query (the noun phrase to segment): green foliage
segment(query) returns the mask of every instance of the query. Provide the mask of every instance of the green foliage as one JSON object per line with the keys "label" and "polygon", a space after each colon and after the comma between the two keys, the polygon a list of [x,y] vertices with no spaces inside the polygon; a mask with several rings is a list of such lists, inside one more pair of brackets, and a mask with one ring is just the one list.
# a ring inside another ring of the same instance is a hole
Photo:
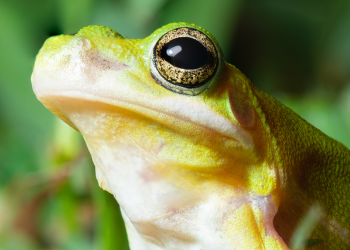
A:
{"label": "green foliage", "polygon": [[350,19],[350,5],[348,0],[324,1],[294,1],[218,0],[214,1],[126,0],[79,0],[75,1],[61,0],[1,0],[0,5],[0,216],[0,249],[12,250],[61,249],[128,249],[126,234],[118,206],[113,197],[99,188],[94,173],[94,168],[84,144],[78,134],[58,121],[35,97],[31,88],[30,78],[36,54],[48,36],[64,33],[74,33],[84,26],[95,24],[105,25],[119,31],[124,37],[139,38],[147,36],[155,29],[170,22],[184,21],[200,25],[214,35],[222,46],[226,59],[247,74],[259,88],[275,96],[321,130],[350,147],[350,36],[348,30]]}

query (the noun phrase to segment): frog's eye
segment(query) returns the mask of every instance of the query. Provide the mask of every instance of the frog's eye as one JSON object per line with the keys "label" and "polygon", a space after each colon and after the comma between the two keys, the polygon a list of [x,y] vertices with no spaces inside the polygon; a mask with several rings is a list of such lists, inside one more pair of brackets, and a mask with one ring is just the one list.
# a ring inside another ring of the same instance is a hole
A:
{"label": "frog's eye", "polygon": [[151,72],[154,79],[165,88],[178,93],[194,95],[199,94],[207,88],[207,83],[215,73],[218,65],[218,58],[216,49],[211,40],[202,32],[192,28],[182,27],[170,31],[161,37],[155,45],[153,50],[153,54],[151,66]]}

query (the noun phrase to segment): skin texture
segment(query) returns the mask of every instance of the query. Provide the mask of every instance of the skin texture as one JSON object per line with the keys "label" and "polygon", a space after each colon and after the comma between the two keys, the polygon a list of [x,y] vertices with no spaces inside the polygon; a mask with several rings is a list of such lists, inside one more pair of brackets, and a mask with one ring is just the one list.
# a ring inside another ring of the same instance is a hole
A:
{"label": "skin texture", "polygon": [[[225,62],[215,38],[201,27],[185,23],[174,23],[161,28],[143,40],[125,39],[115,31],[102,26],[89,26],[82,29],[74,36],[64,35],[53,37],[47,40],[37,57],[32,77],[33,89],[38,99],[55,114],[83,135],[95,163],[97,179],[101,187],[114,195],[120,205],[127,228],[131,249],[206,249],[286,249],[299,223],[310,207],[317,205],[316,212],[319,218],[312,233],[303,236],[305,240],[322,240],[309,249],[350,249],[350,151],[342,144],[330,138],[272,97],[259,90],[235,67]],[[178,27],[190,27],[205,33],[215,46],[218,54],[218,68],[201,93],[174,92],[162,86],[151,76],[151,64],[153,47],[161,36]]]}

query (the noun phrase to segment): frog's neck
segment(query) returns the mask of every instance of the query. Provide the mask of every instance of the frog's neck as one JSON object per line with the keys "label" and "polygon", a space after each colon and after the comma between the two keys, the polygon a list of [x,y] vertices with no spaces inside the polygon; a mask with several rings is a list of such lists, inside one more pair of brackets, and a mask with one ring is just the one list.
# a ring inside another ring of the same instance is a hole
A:
{"label": "frog's neck", "polygon": [[263,249],[268,242],[280,245],[284,249],[285,245],[274,229],[272,222],[278,206],[273,202],[272,196],[252,196],[241,190],[215,180],[206,180],[198,184],[193,184],[185,174],[163,163],[153,155],[141,148],[136,144],[132,144],[121,141],[113,144],[103,142],[93,141],[85,137],[96,166],[97,176],[100,186],[114,194],[121,207],[128,233],[131,249],[135,250],[150,249],[198,249],[215,250],[248,249],[252,246]]}
{"label": "frog's neck", "polygon": [[[148,221],[132,222],[122,209],[122,213],[127,229],[131,250],[168,249],[182,249],[197,250],[201,249],[212,250],[229,250],[238,249],[242,250],[251,249],[264,249],[272,245],[279,247],[272,249],[288,249],[284,242],[277,234],[272,226],[273,212],[274,208],[270,208],[271,200],[271,196],[269,197],[258,197],[248,200],[244,197],[230,201],[212,197],[205,203],[199,206],[190,208],[186,210],[172,214],[166,215],[152,221]],[[264,224],[267,221],[271,222]]]}

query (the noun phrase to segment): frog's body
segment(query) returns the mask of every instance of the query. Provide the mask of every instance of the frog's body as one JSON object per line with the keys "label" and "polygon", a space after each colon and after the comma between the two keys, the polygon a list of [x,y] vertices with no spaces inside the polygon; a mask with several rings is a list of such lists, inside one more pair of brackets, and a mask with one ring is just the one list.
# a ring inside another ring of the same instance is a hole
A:
{"label": "frog's body", "polygon": [[[46,41],[37,58],[32,78],[34,92],[42,103],[63,120],[83,134],[95,164],[97,178],[101,187],[114,195],[120,204],[128,232],[131,248],[136,250],[147,249],[285,249],[300,219],[307,211],[309,207],[317,203],[322,207],[321,219],[313,233],[304,238],[323,240],[311,249],[349,249],[350,242],[350,151],[340,143],[328,137],[276,100],[255,88],[245,76],[233,66],[224,62],[219,46],[211,35],[200,27],[184,23],[166,25],[144,40],[125,39],[111,29],[100,26],[89,26],[81,30],[75,35],[53,37]],[[186,27],[191,30],[198,30],[211,40],[216,49],[217,61],[215,70],[211,70],[205,84],[197,88],[173,85],[151,71],[154,61],[154,48],[162,36],[179,27]]]}

